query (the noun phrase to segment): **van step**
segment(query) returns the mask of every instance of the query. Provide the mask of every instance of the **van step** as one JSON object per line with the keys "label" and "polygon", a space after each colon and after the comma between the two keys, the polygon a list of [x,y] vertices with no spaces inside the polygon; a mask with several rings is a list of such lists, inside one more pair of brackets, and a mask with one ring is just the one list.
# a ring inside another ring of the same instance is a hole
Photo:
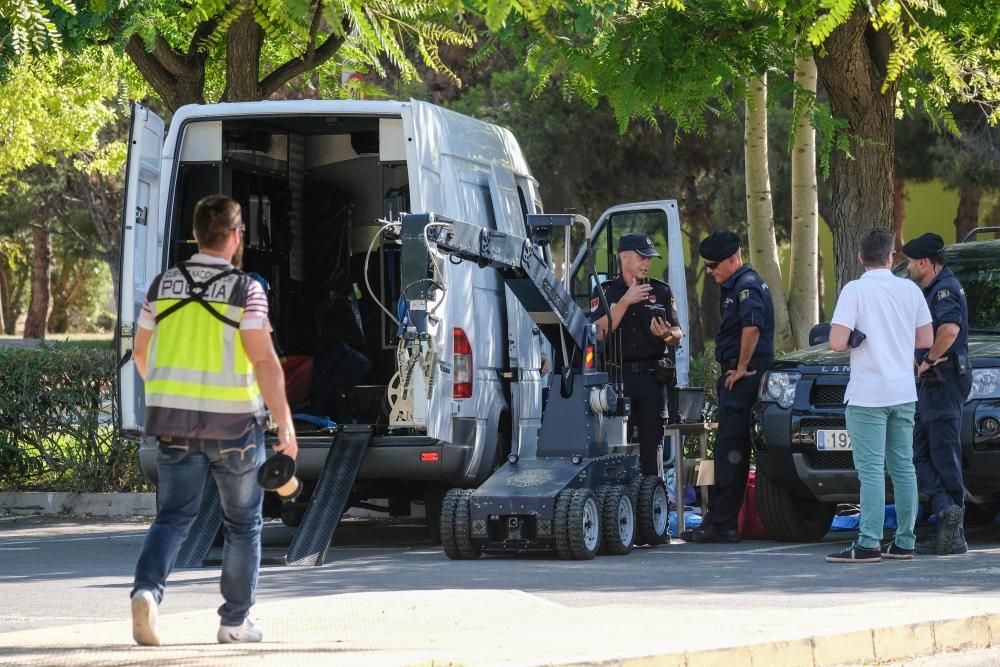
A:
{"label": "van step", "polygon": [[321,565],[325,562],[326,552],[345,509],[367,448],[373,434],[371,426],[342,424],[327,457],[323,471],[310,500],[302,521],[292,539],[285,561],[289,565],[300,566]]}
{"label": "van step", "polygon": [[184,568],[199,568],[206,565],[205,559],[213,544],[222,524],[222,511],[220,497],[213,474],[208,474],[197,516],[179,550],[175,567]]}

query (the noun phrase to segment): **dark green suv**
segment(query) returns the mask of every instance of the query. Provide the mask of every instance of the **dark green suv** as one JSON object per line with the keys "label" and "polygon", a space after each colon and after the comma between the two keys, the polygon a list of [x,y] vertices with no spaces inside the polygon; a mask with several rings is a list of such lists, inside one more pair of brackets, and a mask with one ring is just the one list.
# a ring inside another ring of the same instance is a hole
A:
{"label": "dark green suv", "polygon": [[[858,503],[860,487],[851,452],[838,446],[817,449],[817,431],[840,431],[845,429],[844,398],[850,370],[848,353],[832,352],[825,341],[779,358],[761,380],[759,400],[753,410],[751,428],[757,455],[757,499],[762,521],[774,539],[795,542],[820,540],[828,531],[838,503]],[[962,411],[961,431],[963,464],[970,514],[995,514],[1000,504],[1000,240],[963,242],[944,248],[945,262],[965,288],[969,310],[969,348],[973,369],[973,387]],[[906,276],[905,264],[894,268],[896,275]],[[825,441],[837,443],[835,437],[825,434]],[[891,483],[887,480],[887,498],[891,498]]]}

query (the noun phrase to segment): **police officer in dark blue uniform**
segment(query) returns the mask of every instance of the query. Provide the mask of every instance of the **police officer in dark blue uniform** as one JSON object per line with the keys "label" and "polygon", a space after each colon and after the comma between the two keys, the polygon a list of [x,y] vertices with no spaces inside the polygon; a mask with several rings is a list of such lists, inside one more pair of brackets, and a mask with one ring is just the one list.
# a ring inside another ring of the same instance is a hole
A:
{"label": "police officer in dark blue uniform", "polygon": [[709,511],[701,527],[685,535],[685,539],[701,542],[740,542],[736,521],[744,499],[749,472],[750,438],[750,410],[756,399],[760,379],[772,362],[774,325],[772,299],[767,285],[750,265],[742,263],[739,237],[731,231],[714,232],[700,243],[699,253],[705,260],[706,269],[721,287],[720,326],[715,338],[716,347],[715,354],[722,372],[717,384],[719,403],[718,429],[714,449],[715,483],[710,492]]}
{"label": "police officer in dark blue uniform", "polygon": [[[674,366],[674,348],[683,337],[672,293],[669,284],[647,277],[652,257],[660,257],[651,238],[644,234],[628,233],[620,237],[618,249],[621,266],[621,276],[602,284],[611,312],[611,349],[621,351],[620,365],[626,394],[629,398],[631,407],[630,421],[638,426],[641,471],[643,475],[662,475],[663,420],[667,417],[668,388],[675,383]],[[591,302],[591,319],[600,327],[602,340],[607,335],[608,317],[595,288]]]}
{"label": "police officer in dark blue uniform", "polygon": [[935,339],[931,348],[916,350],[918,391],[913,450],[919,492],[927,497],[932,510],[938,516],[936,537],[916,544],[917,553],[944,555],[968,552],[963,530],[965,489],[963,479],[960,437],[961,408],[969,394],[972,380],[968,354],[968,310],[964,290],[949,268],[943,265],[942,251],[944,244],[941,235],[927,233],[905,244],[901,250],[909,258],[908,269],[910,276],[922,286],[932,318]]}

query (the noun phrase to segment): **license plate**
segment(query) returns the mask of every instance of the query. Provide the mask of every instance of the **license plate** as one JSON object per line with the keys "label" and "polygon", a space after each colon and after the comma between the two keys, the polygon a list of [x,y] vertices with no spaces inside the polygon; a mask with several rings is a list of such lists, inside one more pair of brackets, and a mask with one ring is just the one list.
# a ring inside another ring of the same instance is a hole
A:
{"label": "license plate", "polygon": [[846,430],[816,430],[816,446],[818,451],[852,451],[850,439]]}

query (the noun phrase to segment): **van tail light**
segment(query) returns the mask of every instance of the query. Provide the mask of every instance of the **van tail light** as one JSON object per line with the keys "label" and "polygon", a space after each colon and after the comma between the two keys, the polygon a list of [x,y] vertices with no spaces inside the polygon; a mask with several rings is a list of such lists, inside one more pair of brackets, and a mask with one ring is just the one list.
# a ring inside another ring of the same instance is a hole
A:
{"label": "van tail light", "polygon": [[473,381],[473,368],[472,349],[468,337],[462,328],[453,328],[453,367],[454,371],[453,382],[453,399],[466,399],[472,397]]}
{"label": "van tail light", "polygon": [[585,369],[590,370],[594,369],[595,361],[594,345],[587,345],[585,355]]}

